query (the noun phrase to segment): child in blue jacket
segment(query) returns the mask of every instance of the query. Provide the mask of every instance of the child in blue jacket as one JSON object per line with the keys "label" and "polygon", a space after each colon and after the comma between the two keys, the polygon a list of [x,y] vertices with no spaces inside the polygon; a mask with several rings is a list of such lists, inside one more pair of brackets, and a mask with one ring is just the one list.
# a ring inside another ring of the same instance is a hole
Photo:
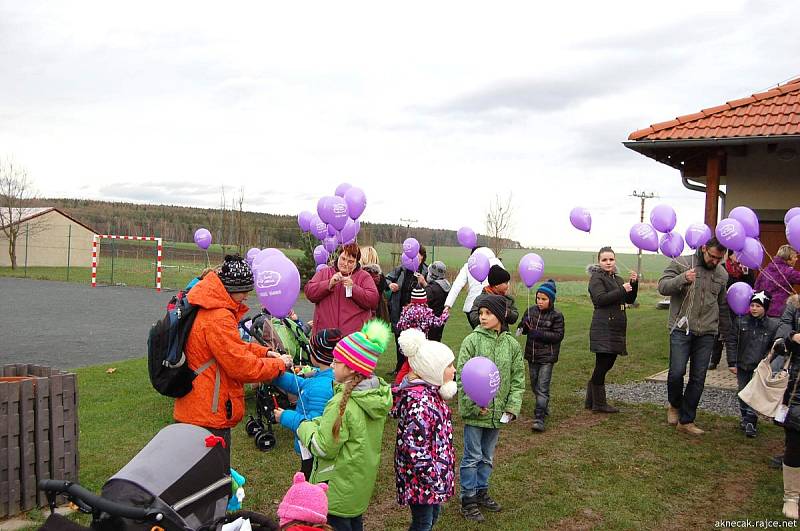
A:
{"label": "child in blue jacket", "polygon": [[288,371],[272,382],[278,387],[284,391],[298,396],[295,410],[288,410],[276,409],[275,414],[276,420],[283,426],[295,432],[295,451],[301,455],[301,471],[309,480],[313,466],[313,457],[308,450],[302,447],[297,437],[297,429],[301,422],[321,416],[327,403],[332,397],[334,393],[333,385],[334,373],[331,367],[333,360],[333,349],[342,337],[340,329],[322,329],[310,338],[311,354],[311,364],[320,369],[305,377],[300,377]]}

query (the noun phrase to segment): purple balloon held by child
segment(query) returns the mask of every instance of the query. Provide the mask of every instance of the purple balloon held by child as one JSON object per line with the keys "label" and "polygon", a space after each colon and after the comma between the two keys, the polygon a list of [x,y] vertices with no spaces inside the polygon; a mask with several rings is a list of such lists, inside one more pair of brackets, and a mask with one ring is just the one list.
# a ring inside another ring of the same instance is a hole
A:
{"label": "purple balloon held by child", "polygon": [[727,301],[730,308],[734,313],[741,316],[748,313],[750,304],[753,294],[753,288],[748,284],[744,282],[736,282],[729,287],[726,296]]}
{"label": "purple balloon held by child", "polygon": [[482,253],[478,252],[474,252],[468,260],[467,265],[469,274],[477,281],[482,282],[487,279],[490,268],[490,263],[488,257]]}
{"label": "purple balloon held by child", "polygon": [[480,356],[469,359],[462,368],[461,376],[461,380],[464,391],[468,397],[480,407],[485,408],[492,402],[500,386],[500,375],[497,366],[489,359],[483,356]]}

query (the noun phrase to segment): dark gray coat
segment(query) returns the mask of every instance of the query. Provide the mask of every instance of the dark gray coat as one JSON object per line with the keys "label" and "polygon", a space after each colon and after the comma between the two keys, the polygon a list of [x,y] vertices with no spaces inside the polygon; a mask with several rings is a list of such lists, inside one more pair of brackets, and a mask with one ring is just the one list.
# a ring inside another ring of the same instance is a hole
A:
{"label": "dark gray coat", "polygon": [[776,318],[765,316],[759,319],[754,318],[749,314],[742,316],[737,316],[732,324],[731,333],[726,336],[726,351],[728,366],[748,371],[754,370],[760,361],[766,357],[772,347],[780,321]]}
{"label": "dark gray coat", "polygon": [[525,312],[519,327],[523,334],[527,334],[527,339],[524,354],[526,360],[536,363],[557,363],[560,351],[560,345],[564,337],[565,327],[563,314],[555,308],[544,311],[539,310],[538,306],[534,305]]}
{"label": "dark gray coat", "polygon": [[788,300],[780,321],[776,336],[783,339],[787,349],[791,356],[791,360],[789,369],[790,377],[784,397],[783,403],[789,406],[789,412],[784,424],[788,428],[800,431],[800,385],[796,385],[797,379],[800,372],[800,345],[790,340],[794,335],[800,332],[800,311],[798,298],[795,294]]}
{"label": "dark gray coat", "polygon": [[626,344],[626,334],[627,322],[625,305],[634,303],[638,292],[638,282],[632,283],[632,292],[626,292],[622,285],[626,282],[619,275],[606,273],[596,265],[589,268],[591,274],[588,289],[594,308],[590,330],[590,352],[627,355]]}

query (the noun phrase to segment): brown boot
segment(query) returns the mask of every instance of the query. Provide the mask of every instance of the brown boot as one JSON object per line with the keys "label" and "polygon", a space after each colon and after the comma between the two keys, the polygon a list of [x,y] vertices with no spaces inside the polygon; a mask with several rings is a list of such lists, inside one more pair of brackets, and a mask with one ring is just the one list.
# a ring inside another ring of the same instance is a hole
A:
{"label": "brown boot", "polygon": [[667,411],[667,420],[669,425],[674,426],[678,425],[679,419],[679,410],[668,404]]}
{"label": "brown boot", "polygon": [[676,427],[676,431],[683,433],[689,434],[690,435],[697,436],[701,435],[706,432],[696,426],[693,422],[683,424],[683,423],[678,422]]}
{"label": "brown boot", "polygon": [[592,409],[592,384],[590,379],[587,383],[586,390],[586,395],[584,405],[585,409]]}
{"label": "brown boot", "polygon": [[783,464],[783,471],[784,497],[783,514],[787,518],[798,520],[798,501],[800,498],[800,468],[796,467],[790,467]]}
{"label": "brown boot", "polygon": [[619,409],[609,405],[606,400],[605,385],[597,385],[591,384],[592,394],[592,411],[602,413],[618,413]]}

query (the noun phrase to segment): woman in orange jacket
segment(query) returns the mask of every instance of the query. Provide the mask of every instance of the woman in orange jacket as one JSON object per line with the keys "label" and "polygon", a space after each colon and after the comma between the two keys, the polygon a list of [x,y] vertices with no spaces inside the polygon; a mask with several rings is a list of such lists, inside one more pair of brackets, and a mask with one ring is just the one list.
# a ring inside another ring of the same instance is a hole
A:
{"label": "woman in orange jacket", "polygon": [[230,429],[240,422],[244,414],[244,384],[273,380],[282,374],[292,363],[291,357],[278,355],[255,343],[246,343],[239,337],[238,322],[250,309],[243,303],[254,284],[253,274],[248,264],[238,255],[227,255],[223,264],[209,273],[187,293],[188,301],[199,308],[185,345],[185,353],[190,369],[198,373],[189,393],[175,401],[173,415],[176,421],[201,426],[224,439],[229,461],[230,451]]}

